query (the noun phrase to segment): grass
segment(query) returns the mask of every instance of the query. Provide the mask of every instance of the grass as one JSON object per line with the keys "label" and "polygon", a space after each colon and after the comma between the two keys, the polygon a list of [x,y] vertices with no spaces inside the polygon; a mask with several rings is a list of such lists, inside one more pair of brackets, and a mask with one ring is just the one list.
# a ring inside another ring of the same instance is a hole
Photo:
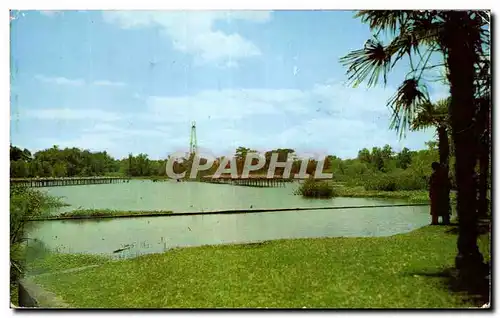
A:
{"label": "grass", "polygon": [[[367,190],[362,186],[350,187],[344,185],[340,183],[334,183],[334,190],[338,197],[349,197],[372,198],[378,198],[393,199],[404,200],[410,203],[429,203],[430,205],[429,192],[426,190],[412,190],[404,191],[400,190],[394,191],[389,191]],[[452,191],[450,194],[450,205],[453,211],[452,214],[457,214],[455,213],[456,205],[456,192]]]}
{"label": "grass", "polygon": [[10,283],[10,298],[11,304],[16,305],[14,306],[19,306],[19,302],[18,285],[15,283]]}
{"label": "grass", "polygon": [[26,272],[30,275],[35,275],[50,272],[54,272],[92,265],[101,264],[110,260],[109,258],[102,256],[87,254],[67,254],[51,252],[48,252],[42,257],[34,259],[26,264]]}
{"label": "grass", "polygon": [[[88,254],[64,254],[50,251],[43,246],[39,241],[38,244],[23,246],[20,251],[24,260],[23,272],[28,276],[54,272],[92,265],[102,264],[110,260],[110,259],[106,257]],[[10,283],[10,291],[11,301],[14,305],[18,306],[18,287],[17,283]]]}
{"label": "grass", "polygon": [[355,187],[335,186],[335,190],[339,197],[354,197],[373,198],[377,198],[398,199],[405,200],[411,203],[430,203],[428,191],[424,190],[398,191],[388,191],[366,190],[361,186]]}
{"label": "grass", "polygon": [[27,244],[23,245],[20,252],[24,261],[24,272],[29,275],[35,275],[48,272],[53,272],[102,263],[111,260],[107,257],[90,254],[71,254],[61,253],[48,249],[43,242],[36,240],[29,240]]}
{"label": "grass", "polygon": [[[35,281],[62,298],[72,306],[80,308],[160,308],[169,307],[202,308],[228,307],[331,308],[445,308],[478,305],[460,294],[449,292],[445,279],[438,274],[453,266],[456,249],[456,235],[450,233],[451,227],[434,227],[428,226],[409,233],[386,237],[358,238],[330,238],[281,240],[252,244],[199,247],[176,249],[166,253],[149,255],[127,260],[106,263],[99,267],[87,269],[79,272],[36,277]],[[489,240],[483,236],[479,241],[483,253],[489,260]]]}
{"label": "grass", "polygon": [[75,210],[69,212],[65,212],[58,215],[48,216],[40,218],[43,219],[65,219],[72,218],[76,219],[89,218],[114,217],[126,217],[139,216],[172,214],[174,212],[165,210],[147,211],[130,211],[122,210],[100,209],[81,209]]}

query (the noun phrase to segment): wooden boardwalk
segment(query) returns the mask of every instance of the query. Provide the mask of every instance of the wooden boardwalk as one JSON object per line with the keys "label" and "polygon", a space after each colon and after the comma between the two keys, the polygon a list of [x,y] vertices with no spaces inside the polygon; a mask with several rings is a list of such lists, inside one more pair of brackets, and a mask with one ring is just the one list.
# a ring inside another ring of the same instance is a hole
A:
{"label": "wooden boardwalk", "polygon": [[65,186],[79,185],[102,184],[107,184],[129,182],[130,178],[124,177],[78,177],[56,178],[45,177],[43,178],[10,178],[10,185],[16,187],[42,187]]}
{"label": "wooden boardwalk", "polygon": [[284,187],[286,183],[293,182],[293,179],[280,178],[280,177],[269,178],[265,175],[249,175],[247,179],[240,176],[234,178],[230,175],[223,175],[218,177],[208,176],[201,178],[202,183],[203,182],[215,183],[220,184],[227,184],[243,186],[260,187]]}

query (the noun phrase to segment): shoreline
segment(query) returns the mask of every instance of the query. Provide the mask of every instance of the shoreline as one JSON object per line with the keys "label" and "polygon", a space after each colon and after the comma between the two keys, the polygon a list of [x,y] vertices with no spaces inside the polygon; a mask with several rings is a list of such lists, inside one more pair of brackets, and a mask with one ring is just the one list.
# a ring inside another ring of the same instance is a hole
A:
{"label": "shoreline", "polygon": [[428,203],[409,203],[405,204],[370,205],[360,206],[343,206],[309,207],[287,208],[267,208],[250,210],[246,209],[221,210],[211,211],[180,212],[176,213],[171,211],[122,211],[124,212],[116,211],[108,214],[90,215],[66,215],[45,217],[28,219],[28,221],[45,221],[68,220],[96,219],[107,218],[132,218],[136,217],[183,216],[210,215],[231,214],[261,213],[284,212],[318,210],[334,210],[357,209],[375,208],[394,207],[424,206],[428,206]]}

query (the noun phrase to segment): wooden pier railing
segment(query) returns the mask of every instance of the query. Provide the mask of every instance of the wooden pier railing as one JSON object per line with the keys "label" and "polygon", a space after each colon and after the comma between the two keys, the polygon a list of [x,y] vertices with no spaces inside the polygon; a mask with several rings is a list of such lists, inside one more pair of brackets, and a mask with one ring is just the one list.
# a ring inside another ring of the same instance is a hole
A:
{"label": "wooden pier railing", "polygon": [[130,178],[124,177],[78,177],[56,178],[44,177],[46,178],[11,178],[10,181],[11,186],[20,187],[41,187],[64,186],[78,185],[101,184],[105,184],[118,183],[129,182]]}
{"label": "wooden pier railing", "polygon": [[202,177],[200,181],[205,182],[223,184],[227,184],[243,186],[260,187],[283,187],[286,183],[293,182],[293,179],[279,178],[280,177],[269,178],[265,175],[249,175],[248,178],[243,178],[239,176],[236,179],[231,176],[223,175],[218,177],[208,176]]}

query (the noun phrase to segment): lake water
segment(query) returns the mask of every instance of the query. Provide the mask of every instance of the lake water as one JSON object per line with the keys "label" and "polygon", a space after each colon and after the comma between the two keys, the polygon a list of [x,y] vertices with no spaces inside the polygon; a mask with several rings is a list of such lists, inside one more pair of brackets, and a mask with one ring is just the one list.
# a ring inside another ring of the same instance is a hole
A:
{"label": "lake water", "polygon": [[309,199],[293,194],[294,190],[298,187],[298,183],[286,183],[285,187],[269,188],[263,188],[194,182],[177,182],[173,181],[159,182],[153,182],[149,180],[133,180],[128,183],[53,187],[43,189],[52,195],[62,197],[65,202],[72,205],[59,210],[62,212],[80,208],[85,209],[147,210],[171,210],[175,212],[192,212],[237,209],[287,208],[302,207],[353,206],[375,205],[397,203],[402,203],[402,201],[372,200],[357,198]]}
{"label": "lake water", "polygon": [[[174,247],[195,246],[211,244],[245,243],[276,239],[347,236],[384,236],[407,232],[428,224],[429,220],[429,208],[425,206],[395,207],[316,210],[219,215],[198,215],[90,220],[66,220],[34,222],[30,237],[41,241],[49,248],[63,252],[103,254],[115,257],[133,257],[141,254],[162,252]],[[63,210],[79,208],[103,208],[125,210],[172,210],[176,212],[186,212],[237,209],[337,206],[366,206],[400,204],[405,202],[356,198],[336,198],[325,200],[312,200],[293,195],[296,184],[290,184],[281,188],[258,188],[190,182],[157,182],[134,180],[129,183],[117,184],[58,187],[44,189],[51,194],[64,197],[66,202],[73,205]],[[113,252],[126,246],[122,252]]]}

